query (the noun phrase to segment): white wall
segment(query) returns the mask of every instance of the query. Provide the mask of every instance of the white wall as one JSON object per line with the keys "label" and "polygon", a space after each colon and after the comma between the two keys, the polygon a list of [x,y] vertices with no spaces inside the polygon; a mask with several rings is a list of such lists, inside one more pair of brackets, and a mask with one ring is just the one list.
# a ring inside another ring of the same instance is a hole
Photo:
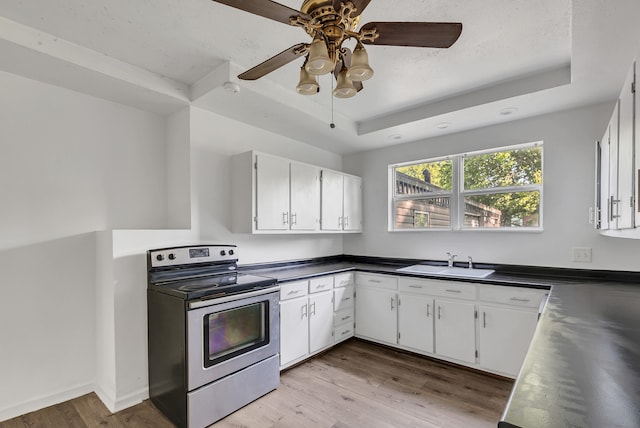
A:
{"label": "white wall", "polygon": [[[96,373],[96,302],[106,297],[96,292],[96,276],[109,276],[96,270],[96,230],[115,228],[166,228],[167,210],[165,152],[165,120],[159,116],[63,89],[0,72],[0,228],[0,412],[0,420],[93,390]],[[104,335],[109,334],[109,325],[100,325]]]}
{"label": "white wall", "polygon": [[[347,156],[343,159],[345,171],[364,176],[364,230],[362,235],[344,237],[344,253],[374,256],[386,256],[438,260],[446,259],[445,251],[453,251],[463,260],[469,255],[479,262],[576,268],[638,271],[637,255],[640,250],[640,240],[617,239],[601,236],[588,222],[588,208],[594,205],[594,142],[601,138],[613,108],[612,103],[556,113],[484,128]],[[510,232],[387,232],[388,207],[387,168],[389,164],[535,141],[544,140],[544,231],[540,233]],[[576,263],[571,261],[571,250],[573,246],[593,248],[593,263]]]}

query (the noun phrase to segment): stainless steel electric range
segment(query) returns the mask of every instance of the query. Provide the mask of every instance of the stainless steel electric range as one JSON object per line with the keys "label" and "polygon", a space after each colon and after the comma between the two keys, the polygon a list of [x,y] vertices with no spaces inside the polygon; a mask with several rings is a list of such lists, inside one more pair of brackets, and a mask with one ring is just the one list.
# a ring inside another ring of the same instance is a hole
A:
{"label": "stainless steel electric range", "polygon": [[196,428],[208,426],[277,387],[279,383],[279,287],[273,278],[237,273],[238,249],[233,245],[197,245],[151,250],[147,251],[148,281],[148,334],[149,394],[154,405],[179,427]]}

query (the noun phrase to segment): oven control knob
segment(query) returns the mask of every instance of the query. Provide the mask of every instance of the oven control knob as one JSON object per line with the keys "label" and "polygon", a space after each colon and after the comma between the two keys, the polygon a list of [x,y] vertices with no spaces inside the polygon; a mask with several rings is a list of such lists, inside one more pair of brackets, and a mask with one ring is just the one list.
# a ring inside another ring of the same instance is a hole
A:
{"label": "oven control knob", "polygon": [[228,252],[229,255],[233,255],[234,254],[234,250],[230,249]]}
{"label": "oven control knob", "polygon": [[162,254],[158,254],[156,257],[156,258],[158,261],[162,261],[164,260],[164,256]]}
{"label": "oven control knob", "polygon": [[171,260],[175,260],[176,257],[175,254],[171,253],[168,256],[168,258]]}
{"label": "oven control knob", "polygon": [[225,256],[226,255],[226,251],[225,250],[221,250],[220,253],[221,256]]}

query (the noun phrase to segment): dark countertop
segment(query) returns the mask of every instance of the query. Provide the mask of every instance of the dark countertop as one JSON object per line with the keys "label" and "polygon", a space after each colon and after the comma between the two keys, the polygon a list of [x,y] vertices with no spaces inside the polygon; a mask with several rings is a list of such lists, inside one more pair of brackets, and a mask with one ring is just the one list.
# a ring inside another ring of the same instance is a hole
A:
{"label": "dark countertop", "polygon": [[[502,419],[498,424],[500,428],[577,427],[640,427],[640,274],[627,272],[577,271],[509,267],[487,266],[496,269],[495,273],[483,279],[443,278],[439,279],[503,285],[551,288],[551,292]],[[242,272],[274,277],[280,281],[289,281],[353,270],[409,276],[420,276],[397,272],[397,268],[413,264],[417,261],[385,259],[345,258],[329,258],[319,263],[300,262],[240,267]]]}

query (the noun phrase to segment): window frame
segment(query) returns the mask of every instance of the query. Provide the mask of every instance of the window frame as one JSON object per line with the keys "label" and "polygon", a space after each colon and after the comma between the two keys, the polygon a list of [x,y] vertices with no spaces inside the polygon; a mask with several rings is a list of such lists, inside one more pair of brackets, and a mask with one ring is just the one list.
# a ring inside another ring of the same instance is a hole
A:
{"label": "window frame", "polygon": [[[389,181],[388,196],[388,232],[441,232],[445,231],[502,232],[543,232],[543,208],[544,200],[543,196],[544,178],[544,141],[539,141],[531,142],[482,150],[392,164],[388,165],[388,177]],[[542,148],[541,163],[542,183],[513,186],[494,187],[464,190],[464,159],[468,157],[492,153],[524,149],[538,147]],[[533,190],[539,192],[539,226],[507,227],[465,227],[465,198],[470,196],[522,192],[532,192]],[[416,194],[400,195],[396,194],[396,168],[418,164],[436,162],[450,159],[452,163],[452,191],[446,190],[425,194]],[[418,228],[408,228],[404,229],[395,227],[396,201],[436,198],[437,197],[450,197],[450,227]]]}

